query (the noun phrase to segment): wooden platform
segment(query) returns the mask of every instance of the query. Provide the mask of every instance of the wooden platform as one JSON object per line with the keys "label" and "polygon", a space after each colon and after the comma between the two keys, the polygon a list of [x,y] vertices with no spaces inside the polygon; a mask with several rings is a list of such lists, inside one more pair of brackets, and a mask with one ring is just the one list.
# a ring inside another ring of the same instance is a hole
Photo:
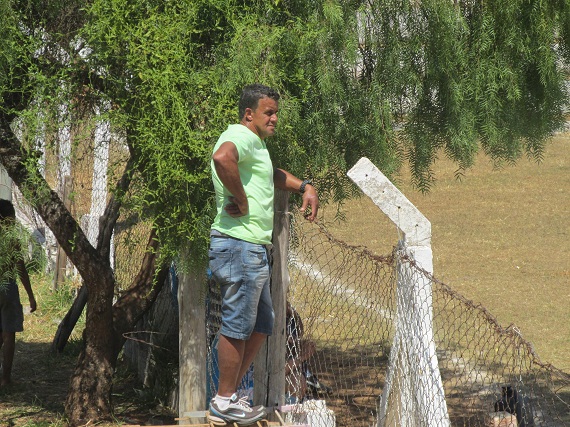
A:
{"label": "wooden platform", "polygon": [[[293,425],[285,423],[279,410],[274,410],[274,414],[278,421],[270,421],[263,419],[247,426],[239,426],[235,423],[221,423],[215,422],[209,419],[209,411],[199,411],[191,413],[187,417],[177,418],[175,419],[182,423],[176,424],[162,427],[311,427],[305,424],[300,425],[298,424]],[[201,419],[205,421],[201,423],[190,423],[190,420]],[[140,425],[126,425],[122,427],[144,427]],[[187,421],[189,423],[183,423]]]}

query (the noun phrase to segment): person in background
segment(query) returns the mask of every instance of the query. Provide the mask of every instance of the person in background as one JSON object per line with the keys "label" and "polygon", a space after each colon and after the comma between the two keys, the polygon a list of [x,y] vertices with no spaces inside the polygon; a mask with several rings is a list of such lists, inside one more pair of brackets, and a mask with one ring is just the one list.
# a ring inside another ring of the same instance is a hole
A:
{"label": "person in background", "polygon": [[247,399],[240,399],[236,393],[238,386],[267,336],[273,332],[274,316],[269,286],[270,276],[269,246],[272,238],[273,220],[274,188],[303,195],[301,211],[306,212],[306,219],[314,222],[318,209],[318,195],[310,180],[301,180],[285,170],[273,167],[265,141],[269,137],[274,135],[278,119],[279,101],[280,96],[276,90],[260,84],[254,84],[244,87],[239,102],[239,123],[230,125],[220,136],[213,150],[211,166],[217,206],[217,214],[211,228],[211,239],[209,253],[209,266],[214,280],[220,287],[222,298],[222,323],[218,347],[219,363],[219,382],[217,394],[210,402],[210,415],[212,420],[218,422],[234,422],[240,425],[252,424],[266,416],[264,406],[251,407]]}
{"label": "person in background", "polygon": [[316,375],[312,373],[309,364],[309,360],[316,354],[316,345],[314,341],[306,337],[302,319],[290,302],[287,300],[286,311],[286,328],[285,330],[287,339],[286,346],[286,396],[289,403],[301,403],[307,399],[315,398],[332,393],[332,389],[328,386],[322,383]]}
{"label": "person in background", "polygon": [[288,300],[286,306],[286,335],[287,339],[286,364],[286,392],[290,399],[295,402],[302,402],[307,395],[308,388],[306,374],[309,370],[307,361],[315,354],[316,348],[315,343],[311,340],[304,338],[304,329],[302,321],[299,315]]}
{"label": "person in background", "polygon": [[23,310],[20,300],[16,277],[18,276],[28,296],[31,313],[37,309],[37,305],[23,257],[19,241],[16,236],[17,231],[15,229],[16,221],[14,205],[9,200],[0,200],[0,231],[3,251],[0,255],[0,347],[2,351],[2,375],[0,381],[0,387],[11,385],[11,375],[15,351],[15,342],[16,332],[23,332]]}

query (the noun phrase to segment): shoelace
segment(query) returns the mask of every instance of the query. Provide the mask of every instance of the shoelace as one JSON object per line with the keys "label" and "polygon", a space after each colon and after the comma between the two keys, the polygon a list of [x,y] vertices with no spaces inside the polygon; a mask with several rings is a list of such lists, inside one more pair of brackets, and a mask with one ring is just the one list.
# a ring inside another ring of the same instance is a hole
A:
{"label": "shoelace", "polygon": [[247,412],[252,412],[252,409],[249,403],[247,396],[243,396],[234,402],[232,402],[232,404],[240,406],[240,408]]}

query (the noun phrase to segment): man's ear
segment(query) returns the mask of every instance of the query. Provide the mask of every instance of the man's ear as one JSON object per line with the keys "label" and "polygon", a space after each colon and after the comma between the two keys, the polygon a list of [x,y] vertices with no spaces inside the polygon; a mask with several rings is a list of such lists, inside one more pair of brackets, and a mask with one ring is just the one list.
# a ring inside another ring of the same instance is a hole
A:
{"label": "man's ear", "polygon": [[250,108],[246,108],[245,110],[244,117],[246,120],[247,122],[252,121],[252,116],[253,110]]}

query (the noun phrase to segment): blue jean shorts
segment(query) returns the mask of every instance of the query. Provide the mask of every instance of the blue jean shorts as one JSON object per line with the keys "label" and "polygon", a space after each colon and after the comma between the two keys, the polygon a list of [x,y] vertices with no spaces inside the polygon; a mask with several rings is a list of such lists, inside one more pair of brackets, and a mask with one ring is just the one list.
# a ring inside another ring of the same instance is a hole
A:
{"label": "blue jean shorts", "polygon": [[214,280],[220,287],[222,299],[222,325],[219,333],[227,337],[242,340],[247,340],[255,332],[267,335],[271,335],[274,323],[274,314],[270,290],[270,266],[267,250],[264,245],[251,243],[224,235],[220,236],[212,235],[209,252],[209,266]]}

